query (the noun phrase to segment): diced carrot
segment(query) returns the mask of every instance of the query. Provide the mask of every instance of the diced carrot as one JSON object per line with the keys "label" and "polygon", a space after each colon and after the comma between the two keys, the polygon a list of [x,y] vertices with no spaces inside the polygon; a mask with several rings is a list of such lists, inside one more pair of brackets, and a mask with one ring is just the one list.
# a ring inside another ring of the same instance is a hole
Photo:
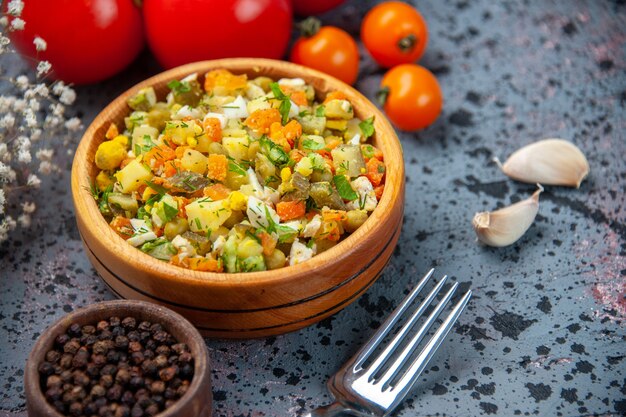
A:
{"label": "diced carrot", "polygon": [[282,221],[286,221],[298,218],[304,216],[306,210],[306,206],[305,202],[301,200],[295,201],[282,201],[276,204],[276,211]]}
{"label": "diced carrot", "polygon": [[382,196],[384,189],[384,184],[383,184],[379,186],[374,188],[374,190],[377,200],[380,200]]}
{"label": "diced carrot", "polygon": [[228,161],[225,155],[219,154],[209,154],[208,159],[208,168],[207,177],[213,180],[222,182],[226,179],[227,173]]}
{"label": "diced carrot", "polygon": [[374,187],[376,187],[380,185],[382,181],[385,174],[385,166],[383,162],[376,158],[372,158],[367,161],[366,165],[367,173],[365,174]]}
{"label": "diced carrot", "polygon": [[174,196],[173,198],[177,203],[178,208],[178,212],[177,216],[185,219],[187,218],[185,207],[192,201],[189,199],[184,197],[178,196]]}
{"label": "diced carrot", "polygon": [[331,150],[342,144],[343,144],[343,142],[339,137],[335,136],[334,135],[331,139],[326,142],[326,148]]}
{"label": "diced carrot", "polygon": [[342,210],[335,210],[330,209],[326,210],[322,210],[322,217],[324,221],[343,221],[347,220],[347,218],[346,211]]}
{"label": "diced carrot", "polygon": [[337,99],[338,100],[347,100],[347,96],[343,92],[339,91],[333,91],[328,93],[323,103],[324,104],[329,102],[329,101]]}
{"label": "diced carrot", "polygon": [[273,107],[269,109],[264,109],[256,110],[249,115],[244,122],[244,124],[254,131],[260,134],[269,134],[271,125],[276,122],[280,123],[281,119],[281,115],[279,111]]}
{"label": "diced carrot", "polygon": [[303,151],[296,149],[294,149],[289,152],[289,156],[295,163],[299,162],[302,158],[306,156],[306,155]]}
{"label": "diced carrot", "polygon": [[189,258],[187,259],[189,267],[192,270],[200,271],[217,272],[222,272],[223,270],[222,263],[216,259],[210,258],[205,258],[199,257],[201,258]]}
{"label": "diced carrot", "polygon": [[308,102],[305,91],[296,89],[296,88],[284,85],[279,87],[290,99],[292,101],[299,106],[307,106]]}
{"label": "diced carrot", "polygon": [[133,229],[131,225],[130,219],[123,216],[117,216],[111,221],[110,225],[115,232],[121,237],[126,240],[130,238],[133,234]]}
{"label": "diced carrot", "polygon": [[382,161],[384,161],[384,156],[381,150],[369,144],[362,144],[361,147],[362,153],[364,158],[366,162],[371,158],[373,157],[378,159]]}
{"label": "diced carrot", "polygon": [[282,129],[282,133],[288,142],[292,149],[296,139],[302,135],[302,126],[297,120],[292,120],[288,123]]}
{"label": "diced carrot", "polygon": [[245,88],[247,83],[247,75],[233,75],[230,71],[223,69],[219,69],[208,72],[205,76],[204,85],[205,91],[210,94],[216,87],[220,87],[230,92],[239,89]]}
{"label": "diced carrot", "polygon": [[270,126],[270,131],[269,135],[271,140],[275,143],[283,147],[286,153],[287,152],[291,151],[292,147],[291,145],[284,135],[283,128],[280,122],[273,122]]}
{"label": "diced carrot", "polygon": [[174,159],[176,160],[169,161],[165,164],[165,168],[163,174],[166,177],[171,177],[175,175],[176,173],[180,171],[181,167],[181,163],[179,159]]}
{"label": "diced carrot", "polygon": [[180,253],[171,258],[169,262],[170,264],[181,267],[185,268],[189,268],[189,258],[186,256],[182,256],[182,258]]}
{"label": "diced carrot", "polygon": [[267,256],[270,256],[274,251],[278,242],[279,241],[270,234],[266,232],[262,232],[259,236],[263,250],[263,254]]}
{"label": "diced carrot", "polygon": [[184,155],[185,151],[191,147],[189,146],[180,146],[176,148],[174,152],[175,152],[175,157],[179,159],[181,159]]}
{"label": "diced carrot", "polygon": [[220,142],[222,138],[222,132],[221,123],[219,119],[210,117],[203,121],[204,134],[213,142]]}
{"label": "diced carrot", "polygon": [[322,149],[314,151],[323,157],[323,158],[328,159],[332,159],[332,155],[330,151],[327,149]]}
{"label": "diced carrot", "polygon": [[224,199],[228,197],[231,191],[229,188],[219,183],[210,186],[203,189],[203,195],[215,201]]}
{"label": "diced carrot", "polygon": [[115,123],[111,123],[108,128],[106,134],[105,132],[105,137],[110,140],[114,138],[119,135],[119,132],[116,124]]}
{"label": "diced carrot", "polygon": [[165,163],[167,161],[175,159],[176,155],[174,150],[168,146],[164,145],[160,145],[150,149],[144,156],[143,159],[152,169],[157,169],[163,166]]}

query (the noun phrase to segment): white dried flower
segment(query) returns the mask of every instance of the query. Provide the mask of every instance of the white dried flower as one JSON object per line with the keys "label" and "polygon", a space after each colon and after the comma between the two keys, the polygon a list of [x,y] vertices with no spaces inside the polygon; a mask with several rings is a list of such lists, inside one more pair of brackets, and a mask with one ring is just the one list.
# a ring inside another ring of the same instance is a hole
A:
{"label": "white dried flower", "polygon": [[62,117],[63,116],[65,111],[65,107],[61,104],[57,103],[52,103],[49,108],[53,115],[58,117]]}
{"label": "white dried flower", "polygon": [[0,241],[4,241],[8,238],[8,234],[15,229],[16,225],[16,223],[11,216],[7,216],[1,221],[0,222]]}
{"label": "white dried flower", "polygon": [[25,109],[27,105],[26,100],[22,99],[16,99],[13,103],[12,107],[13,107],[14,112],[19,113],[23,112]]}
{"label": "white dried flower", "polygon": [[44,175],[48,175],[52,173],[54,166],[51,162],[45,160],[40,162],[39,168],[39,172]]}
{"label": "white dried flower", "polygon": [[81,122],[79,118],[75,117],[73,117],[65,122],[65,127],[70,131],[77,131],[81,129]]}
{"label": "white dried flower", "polygon": [[0,160],[4,160],[6,156],[8,153],[8,148],[6,144],[7,143],[0,143]]}
{"label": "white dried flower", "polygon": [[25,22],[23,19],[19,18],[14,18],[11,22],[11,28],[14,30],[23,30],[25,27]]}
{"label": "white dried flower", "polygon": [[8,112],[11,108],[15,99],[15,97],[11,96],[7,97],[7,96],[0,95],[0,113],[4,113]]}
{"label": "white dried flower", "polygon": [[51,69],[51,65],[49,61],[40,61],[37,66],[37,76],[39,77],[48,73]]}
{"label": "white dried flower", "polygon": [[65,86],[64,82],[60,80],[58,81],[56,81],[52,86],[52,91],[54,95],[59,96],[63,93]]}
{"label": "white dried flower", "polygon": [[[7,27],[9,23],[8,18],[7,16],[4,16],[0,17],[0,26],[5,27]],[[2,44],[0,41],[0,46],[2,46]]]}
{"label": "white dried flower", "polygon": [[14,181],[16,177],[16,173],[15,172],[10,166],[5,164],[2,162],[0,162],[0,182],[5,183],[9,183]]}
{"label": "white dried flower", "polygon": [[76,98],[76,94],[74,90],[70,87],[66,86],[67,87],[64,87],[62,92],[60,96],[59,97],[59,101],[64,104],[69,105],[73,104]]}
{"label": "white dried flower", "polygon": [[28,214],[21,214],[18,218],[17,220],[20,225],[22,228],[26,228],[30,227],[31,223],[31,216]]}
{"label": "white dried flower", "polygon": [[30,173],[27,179],[27,185],[32,187],[37,188],[41,185],[41,181],[37,175]]}
{"label": "white dried flower", "polygon": [[26,108],[23,114],[23,117],[27,127],[31,129],[37,127],[38,123],[36,116],[32,107],[28,107],[30,108]]}
{"label": "white dried flower", "polygon": [[24,213],[28,214],[32,214],[36,209],[36,204],[33,202],[25,202],[21,205]]}
{"label": "white dried flower", "polygon": [[16,16],[20,16],[23,10],[24,6],[24,2],[21,0],[10,0],[7,6],[7,10],[10,15]]}
{"label": "white dried flower", "polygon": [[54,154],[54,150],[53,149],[49,149],[43,148],[45,149],[39,149],[36,153],[36,158],[40,160],[41,161],[51,161],[52,158]]}
{"label": "white dried flower", "polygon": [[38,128],[32,130],[30,135],[31,141],[35,142],[41,139],[43,131],[41,131],[43,130]]}
{"label": "white dried flower", "polygon": [[15,82],[17,87],[23,90],[27,88],[29,86],[29,82],[28,77],[24,75],[19,75],[21,76],[16,77]]}
{"label": "white dried flower", "polygon": [[15,118],[13,114],[11,113],[7,113],[1,118],[0,119],[0,129],[11,129],[15,124]]}
{"label": "white dried flower", "polygon": [[38,36],[36,36],[33,41],[33,43],[35,46],[37,51],[45,51],[47,48],[47,42],[42,38]]}
{"label": "white dried flower", "polygon": [[32,157],[30,152],[26,149],[21,149],[17,151],[17,159],[20,163],[24,163],[26,164],[31,162],[32,161]]}
{"label": "white dried flower", "polygon": [[33,90],[34,94],[40,96],[41,98],[45,98],[49,97],[49,89],[47,85],[43,83],[42,83],[35,85],[32,90]]}
{"label": "white dried flower", "polygon": [[5,205],[6,201],[5,194],[3,189],[0,189],[0,215],[4,214],[5,210]]}
{"label": "white dried flower", "polygon": [[38,99],[33,98],[28,101],[28,106],[33,112],[37,112],[39,111],[41,107],[40,102]]}

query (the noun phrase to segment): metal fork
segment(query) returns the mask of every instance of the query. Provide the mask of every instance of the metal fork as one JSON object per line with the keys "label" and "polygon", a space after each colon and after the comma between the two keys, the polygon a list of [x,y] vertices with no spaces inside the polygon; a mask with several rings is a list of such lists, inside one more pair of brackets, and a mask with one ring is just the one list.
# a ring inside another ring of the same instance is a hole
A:
{"label": "metal fork", "polygon": [[[381,417],[389,415],[405,398],[463,311],[471,297],[471,290],[466,292],[454,306],[451,311],[418,355],[414,357],[417,348],[448,303],[458,287],[458,283],[454,283],[414,335],[409,335],[410,331],[435,299],[447,281],[447,275],[439,281],[413,313],[409,309],[418,295],[433,275],[435,269],[431,269],[379,328],[366,344],[328,381],[328,387],[335,398],[335,402],[327,406],[315,409],[304,417],[332,417],[346,413],[350,415],[364,417]],[[375,351],[401,318],[412,314],[379,355],[374,355]],[[405,346],[398,356],[394,354],[403,344]]]}

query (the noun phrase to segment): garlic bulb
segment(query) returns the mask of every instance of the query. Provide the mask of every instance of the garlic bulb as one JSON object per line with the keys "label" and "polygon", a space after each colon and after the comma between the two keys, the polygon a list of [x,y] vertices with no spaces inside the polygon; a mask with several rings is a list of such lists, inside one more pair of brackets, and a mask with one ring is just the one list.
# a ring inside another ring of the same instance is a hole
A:
{"label": "garlic bulb", "polygon": [[589,165],[586,158],[579,148],[570,142],[560,139],[545,139],[523,147],[512,154],[501,167],[504,173],[511,178],[522,182],[569,186],[578,188],[589,172]]}
{"label": "garlic bulb", "polygon": [[544,189],[538,184],[539,188],[531,197],[507,207],[491,212],[480,212],[475,215],[472,222],[476,235],[480,241],[490,246],[500,247],[507,246],[515,242],[524,235],[533,222],[538,211],[539,195]]}

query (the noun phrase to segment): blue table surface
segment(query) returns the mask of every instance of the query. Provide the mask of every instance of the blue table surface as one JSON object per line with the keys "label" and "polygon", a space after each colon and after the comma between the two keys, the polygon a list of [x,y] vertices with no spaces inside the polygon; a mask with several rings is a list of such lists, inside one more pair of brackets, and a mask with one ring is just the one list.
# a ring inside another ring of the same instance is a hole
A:
{"label": "blue table surface", "polygon": [[[393,415],[399,417],[414,416],[539,415],[543,416],[626,415],[626,161],[626,6],[624,1],[556,1],[422,0],[415,4],[428,22],[430,37],[427,51],[420,62],[438,77],[445,99],[444,111],[434,125],[418,133],[398,133],[404,150],[407,180],[404,224],[398,245],[384,273],[365,295],[334,316],[302,330],[275,337],[242,341],[206,340],[213,365],[214,417],[298,416],[331,400],[324,383],[356,350],[420,277],[433,266],[475,292],[469,307],[417,384],[412,395]],[[76,229],[69,185],[71,156],[57,145],[63,171],[45,179],[41,191],[31,194],[39,209],[30,230],[18,229],[0,250],[0,417],[26,416],[22,369],[31,346],[48,324],[77,307],[113,298],[88,262]],[[546,186],[535,223],[519,242],[502,250],[478,245],[470,223],[474,213],[507,205],[531,194],[534,187],[511,181],[502,174],[492,159],[503,159],[522,145],[547,137],[566,138],[580,147],[588,158],[592,172],[579,189]],[[77,88],[78,101],[73,107],[86,127],[107,102],[143,78],[161,70],[146,51],[126,71],[105,83]],[[357,37],[361,18],[376,1],[351,1],[322,17],[323,23],[341,26]],[[375,65],[361,45],[361,69],[356,88],[372,99],[384,71]],[[25,63],[5,56],[0,66],[9,74],[24,70]]]}

